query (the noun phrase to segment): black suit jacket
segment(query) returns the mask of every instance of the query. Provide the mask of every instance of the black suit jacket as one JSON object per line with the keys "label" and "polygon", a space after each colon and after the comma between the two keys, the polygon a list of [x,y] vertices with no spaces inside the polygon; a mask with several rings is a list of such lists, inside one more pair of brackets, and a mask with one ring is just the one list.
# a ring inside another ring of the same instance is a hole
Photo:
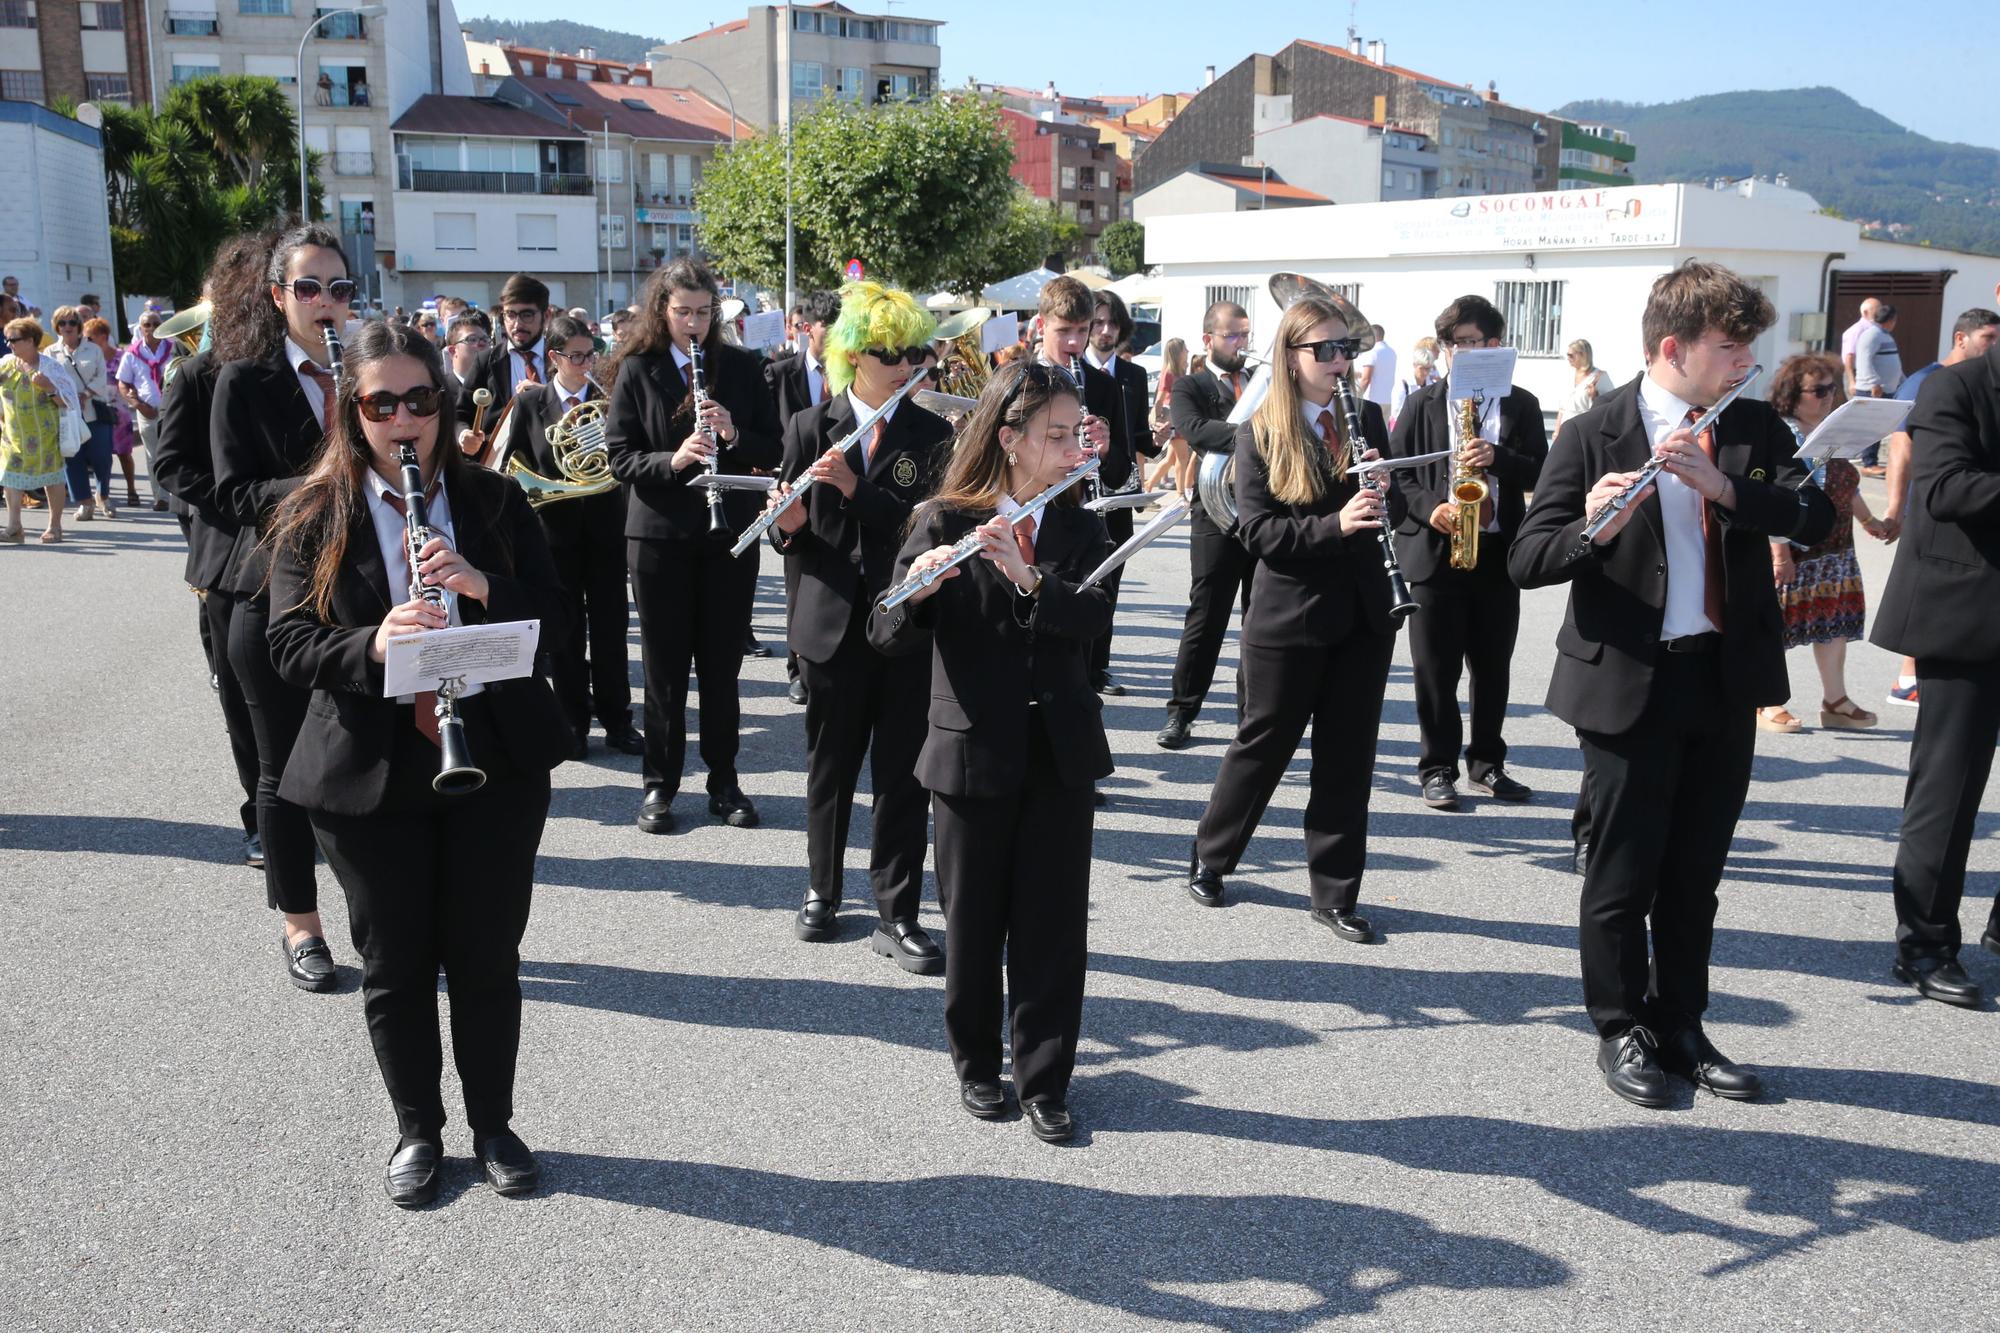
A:
{"label": "black suit jacket", "polygon": [[[709,521],[706,489],[686,484],[703,470],[696,466],[676,475],[671,458],[692,430],[691,392],[669,351],[625,357],[612,388],[607,420],[607,443],[613,475],[630,486],[625,530],[628,537],[661,540],[708,540]],[[775,406],[756,356],[718,341],[704,348],[708,392],[731,413],[737,436],[719,450],[717,461],[720,472],[742,475],[775,469],[781,463],[782,447]],[[741,532],[762,509],[762,497],[750,491],[726,492],[726,514],[732,531]]]}
{"label": "black suit jacket", "polygon": [[1112,449],[1107,452],[1099,475],[1105,490],[1115,491],[1126,486],[1135,474],[1137,457],[1153,457],[1161,451],[1152,441],[1146,371],[1122,357],[1113,357],[1109,373],[1120,394],[1120,409],[1125,431],[1114,439]]}
{"label": "black suit jacket", "polygon": [[203,350],[176,363],[167,380],[151,464],[156,481],[185,505],[189,516],[189,551],[183,576],[190,587],[202,589],[220,588],[234,544],[238,526],[218,508],[210,429],[217,370],[211,351]]}
{"label": "black suit jacket", "polygon": [[[1582,546],[1587,492],[1606,473],[1639,470],[1652,454],[1636,379],[1563,426],[1544,466],[1532,504],[1508,554],[1510,575],[1523,589],[1570,581],[1571,593],[1547,698],[1549,709],[1578,730],[1618,735],[1636,724],[1648,700],[1663,624],[1668,579],[1664,530],[1658,495],[1650,492],[1617,537],[1601,545]],[[1824,538],[1834,519],[1833,506],[1817,488],[1798,489],[1808,472],[1792,458],[1797,440],[1775,411],[1759,400],[1738,399],[1716,424],[1717,465],[1735,484],[1736,508],[1712,510],[1723,526],[1724,585],[1721,677],[1729,702],[1745,709],[1782,702],[1789,694],[1780,616],[1771,570],[1769,538],[1788,538],[1809,545]]]}
{"label": "black suit jacket", "polygon": [[[553,384],[528,384],[519,390],[503,428],[499,443],[505,444],[525,465],[544,477],[560,478],[547,433],[563,416],[559,391]],[[537,510],[552,548],[573,549],[584,545],[591,531],[609,530],[623,535],[626,508],[625,487],[618,486],[604,494],[547,503]],[[595,386],[586,386],[585,401],[602,399]]]}
{"label": "black suit jacket", "polygon": [[265,585],[269,561],[263,540],[279,504],[298,486],[319,448],[323,431],[282,345],[268,357],[226,363],[217,374],[210,424],[217,510],[238,527],[221,581],[223,590],[242,596],[255,596]]}
{"label": "black suit jacket", "polygon": [[[514,383],[510,343],[501,335],[494,344],[476,357],[471,373],[462,383],[456,406],[456,418],[462,428],[471,426],[477,409],[472,397],[475,390],[484,386],[492,394],[485,425],[488,430],[502,408],[506,406],[517,387]],[[545,351],[537,356],[537,370],[545,383],[551,376]],[[545,349],[547,344],[545,338],[538,344]],[[520,387],[528,387],[525,379]]]}
{"label": "black suit jacket", "polygon": [[1196,452],[1229,452],[1234,446],[1238,429],[1226,420],[1238,401],[1227,380],[1206,369],[1200,372],[1181,375],[1175,381],[1170,392],[1170,417],[1175,435],[1185,439]]}
{"label": "black suit jacket", "polygon": [[807,365],[804,354],[796,352],[768,361],[763,367],[764,378],[774,398],[780,429],[786,429],[797,414],[813,406]]}
{"label": "black suit jacket", "polygon": [[[1397,627],[1389,613],[1390,597],[1379,542],[1373,529],[1342,537],[1339,511],[1358,492],[1358,482],[1351,478],[1332,483],[1318,501],[1304,505],[1287,504],[1271,494],[1268,469],[1254,438],[1254,422],[1239,427],[1234,450],[1240,541],[1260,563],[1242,629],[1243,642],[1262,647],[1327,646],[1341,642],[1358,629],[1392,635]],[[1359,406],[1368,447],[1386,450],[1388,434],[1379,405],[1365,400]]]}
{"label": "black suit jacket", "polygon": [[[274,557],[271,584],[273,615],[269,635],[274,666],[286,681],[313,694],[279,789],[284,798],[309,810],[346,815],[371,815],[382,807],[400,728],[413,727],[412,708],[384,696],[384,666],[369,658],[369,645],[392,604],[385,567],[365,499],[354,514],[329,620],[304,606],[309,575],[304,552],[287,548]],[[487,469],[461,465],[447,481],[457,548],[489,578],[490,592],[485,604],[460,597],[460,620],[471,624],[540,619],[542,645],[563,642],[565,597],[541,528],[521,488],[510,479]],[[460,706],[475,761],[497,744],[516,773],[547,771],[567,757],[574,738],[547,682],[539,675],[491,684]]]}
{"label": "black suit jacket", "polygon": [[[1010,581],[982,557],[967,562],[926,601],[870,613],[869,639],[883,652],[897,656],[930,646],[933,658],[927,737],[918,759],[916,775],[926,789],[949,796],[992,797],[1019,792],[1027,776],[1031,700],[1041,712],[1063,786],[1085,787],[1114,769],[1101,721],[1101,702],[1086,678],[1089,645],[1112,624],[1111,601],[1102,585],[1086,589],[1077,585],[1110,553],[1102,522],[1094,514],[1058,500],[1044,510],[1035,559],[1045,579],[1036,598],[1021,598]],[[964,514],[932,503],[919,510],[892,577],[900,582],[916,556],[937,546],[953,544],[991,514]]]}
{"label": "black suit jacket", "polygon": [[2000,658],[2000,499],[2000,347],[1982,357],[1933,372],[1922,385],[1908,423],[1914,456],[1910,514],[1874,624],[1871,642],[1920,659],[1981,663]]}
{"label": "black suit jacket", "polygon": [[[798,585],[788,604],[788,640],[799,656],[821,663],[831,660],[848,633],[857,606],[879,594],[887,585],[914,509],[935,490],[949,456],[954,432],[945,420],[907,401],[897,407],[849,501],[833,485],[813,485],[803,502],[809,522],[789,537],[773,527],[773,543],[783,555],[797,558]],[[849,398],[843,394],[795,414],[786,430],[781,477],[793,480],[855,426]]]}
{"label": "black suit jacket", "polygon": [[[1516,386],[1499,403],[1500,442],[1496,444],[1489,478],[1499,531],[1480,535],[1480,561],[1506,562],[1506,550],[1526,513],[1525,493],[1534,489],[1549,450],[1539,399]],[[1470,577],[1471,571],[1454,570],[1450,564],[1450,539],[1429,526],[1429,517],[1438,504],[1448,502],[1453,461],[1445,458],[1419,468],[1392,472],[1392,484],[1406,512],[1396,529],[1398,555],[1408,582]],[[1447,381],[1437,379],[1409,396],[1389,441],[1388,455],[1408,457],[1459,447],[1454,407],[1447,399]]]}

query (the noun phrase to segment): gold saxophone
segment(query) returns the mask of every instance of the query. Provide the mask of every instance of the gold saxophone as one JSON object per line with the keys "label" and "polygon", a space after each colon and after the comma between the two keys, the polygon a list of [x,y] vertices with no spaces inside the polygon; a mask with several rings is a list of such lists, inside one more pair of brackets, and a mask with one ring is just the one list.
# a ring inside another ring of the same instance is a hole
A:
{"label": "gold saxophone", "polygon": [[1481,472],[1470,467],[1465,460],[1466,451],[1479,439],[1478,401],[1469,397],[1458,401],[1458,452],[1450,488],[1451,499],[1456,510],[1450,542],[1450,566],[1456,569],[1471,570],[1478,564],[1481,527],[1481,510],[1490,493],[1489,486]]}

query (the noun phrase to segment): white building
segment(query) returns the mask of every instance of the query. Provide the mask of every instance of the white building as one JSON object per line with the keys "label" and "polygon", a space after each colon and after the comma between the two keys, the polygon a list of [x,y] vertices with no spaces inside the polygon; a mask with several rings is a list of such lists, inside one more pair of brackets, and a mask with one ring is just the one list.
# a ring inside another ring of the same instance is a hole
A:
{"label": "white building", "polygon": [[0,193],[0,274],[18,277],[21,297],[42,311],[45,325],[55,309],[89,292],[109,304],[115,298],[111,238],[102,145],[99,130],[27,102],[0,100],[0,177],[9,183]]}
{"label": "white building", "polygon": [[1522,352],[1516,381],[1553,406],[1573,380],[1562,356],[1573,338],[1591,341],[1598,364],[1620,383],[1643,370],[1640,318],[1652,281],[1689,257],[1718,262],[1756,281],[1776,306],[1779,322],[1758,341],[1759,360],[1772,370],[1785,356],[1835,342],[1865,296],[1885,296],[1901,309],[1897,335],[1908,371],[1929,363],[1949,341],[1950,324],[1963,309],[1994,305],[2000,258],[1861,239],[1859,225],[1802,207],[1795,192],[1752,183],[1744,190],[1665,185],[1155,217],[1147,224],[1147,262],[1157,268],[1165,337],[1181,337],[1198,348],[1202,313],[1213,299],[1234,299],[1251,311],[1258,348],[1267,349],[1278,312],[1264,285],[1272,271],[1296,270],[1343,289],[1401,352],[1432,330],[1434,318],[1451,300],[1468,292],[1492,298],[1508,318],[1508,341]]}

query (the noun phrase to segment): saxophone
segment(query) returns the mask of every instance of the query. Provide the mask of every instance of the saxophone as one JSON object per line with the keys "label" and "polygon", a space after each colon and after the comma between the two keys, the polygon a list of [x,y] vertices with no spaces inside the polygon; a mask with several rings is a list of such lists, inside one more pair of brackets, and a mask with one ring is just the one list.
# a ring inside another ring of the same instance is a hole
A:
{"label": "saxophone", "polygon": [[1453,569],[1471,570],[1478,564],[1481,527],[1481,510],[1490,493],[1490,488],[1482,473],[1470,467],[1465,460],[1466,451],[1479,439],[1478,400],[1469,397],[1458,400],[1458,452],[1450,487],[1451,500],[1455,508],[1454,525],[1450,540],[1450,564]]}

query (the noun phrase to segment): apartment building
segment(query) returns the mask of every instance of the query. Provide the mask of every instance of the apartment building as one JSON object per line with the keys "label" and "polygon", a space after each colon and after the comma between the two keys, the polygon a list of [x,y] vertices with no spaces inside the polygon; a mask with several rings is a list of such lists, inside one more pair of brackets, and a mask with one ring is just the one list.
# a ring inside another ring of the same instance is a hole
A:
{"label": "apartment building", "polygon": [[65,98],[73,102],[147,103],[152,95],[147,73],[144,6],[113,0],[0,0],[0,99],[48,105],[54,99]]}
{"label": "apartment building", "polygon": [[1051,111],[1037,116],[1002,105],[1000,115],[1014,147],[1013,177],[1039,200],[1043,200],[1081,227],[1083,238],[1078,258],[1085,263],[1095,261],[1097,239],[1108,224],[1130,215],[1123,202],[1130,197],[1130,164],[1121,160],[1093,126]]}

